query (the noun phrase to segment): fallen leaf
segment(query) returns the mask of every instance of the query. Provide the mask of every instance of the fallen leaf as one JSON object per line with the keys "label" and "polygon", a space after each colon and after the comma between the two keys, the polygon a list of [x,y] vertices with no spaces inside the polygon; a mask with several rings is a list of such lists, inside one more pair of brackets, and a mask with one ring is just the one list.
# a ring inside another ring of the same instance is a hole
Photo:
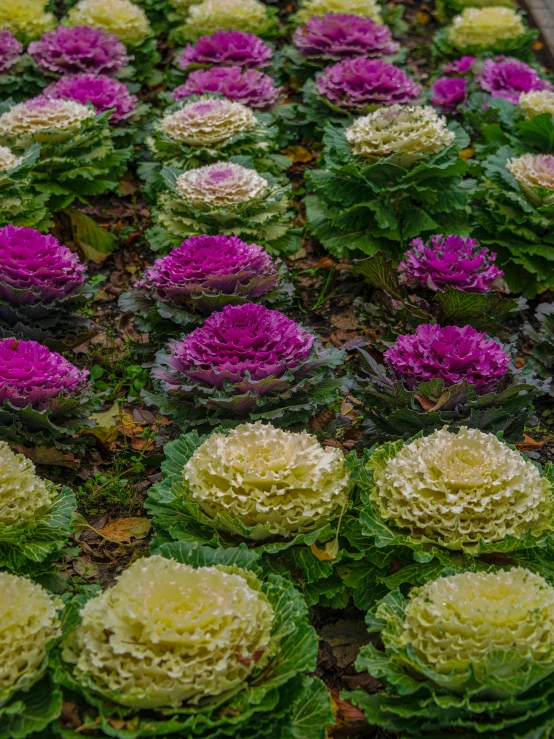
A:
{"label": "fallen leaf", "polygon": [[313,158],[313,154],[309,150],[304,147],[295,145],[291,145],[282,150],[282,153],[287,157],[292,159],[294,163],[300,162],[305,163],[310,162]]}
{"label": "fallen leaf", "polygon": [[466,161],[474,157],[475,153],[475,151],[470,147],[464,149],[459,152],[459,156],[462,160]]}
{"label": "fallen leaf", "polygon": [[76,459],[72,453],[65,453],[54,447],[48,447],[44,445],[40,445],[32,448],[28,448],[17,445],[11,447],[16,451],[27,456],[35,465],[48,465],[65,467],[74,470],[80,466],[80,460]]}
{"label": "fallen leaf", "polygon": [[417,22],[421,25],[426,25],[430,22],[431,18],[432,17],[428,14],[420,11],[416,13],[416,18]]}
{"label": "fallen leaf", "polygon": [[317,547],[316,543],[312,543],[310,547],[312,553],[318,560],[323,561],[331,561],[336,559],[339,549],[339,545],[338,538],[335,537],[334,539],[326,544],[323,550]]}
{"label": "fallen leaf", "polygon": [[532,451],[540,449],[544,446],[545,442],[544,440],[540,441],[534,439],[528,435],[524,433],[523,435],[524,439],[522,442],[515,443],[516,448],[521,451]]}
{"label": "fallen leaf", "polygon": [[113,519],[108,524],[97,532],[102,536],[111,540],[123,543],[131,543],[131,538],[140,539],[144,539],[148,534],[151,528],[151,520],[143,517],[130,517]]}
{"label": "fallen leaf", "polygon": [[91,414],[90,418],[96,422],[97,426],[104,428],[109,428],[117,425],[117,418],[119,414],[119,402],[116,400],[108,410]]}
{"label": "fallen leaf", "polygon": [[522,357],[517,357],[514,363],[514,365],[516,369],[520,369],[526,366],[526,360]]}
{"label": "fallen leaf", "polygon": [[533,43],[532,48],[536,51],[540,51],[544,48],[544,44],[540,41],[538,40]]}
{"label": "fallen leaf", "polygon": [[355,706],[349,700],[342,700],[338,691],[331,690],[332,706],[336,721],[336,730],[347,729],[349,734],[354,731],[358,732],[368,725],[364,712]]}

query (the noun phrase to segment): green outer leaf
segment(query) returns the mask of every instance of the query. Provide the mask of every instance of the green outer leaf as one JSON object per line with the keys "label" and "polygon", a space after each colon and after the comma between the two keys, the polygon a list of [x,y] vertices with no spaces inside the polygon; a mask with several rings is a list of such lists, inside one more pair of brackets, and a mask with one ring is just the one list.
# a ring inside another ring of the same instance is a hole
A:
{"label": "green outer leaf", "polygon": [[49,677],[45,677],[40,681],[32,686],[29,691],[17,693],[8,704],[0,707],[0,739],[23,739],[30,735],[44,737],[46,728],[60,716],[62,708],[62,695],[60,690],[54,686]]}

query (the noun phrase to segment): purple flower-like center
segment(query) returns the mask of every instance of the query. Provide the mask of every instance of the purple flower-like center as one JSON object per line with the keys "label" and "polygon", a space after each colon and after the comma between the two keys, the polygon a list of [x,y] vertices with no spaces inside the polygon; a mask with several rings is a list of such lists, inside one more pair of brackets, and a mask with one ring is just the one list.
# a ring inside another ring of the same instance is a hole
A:
{"label": "purple flower-like center", "polygon": [[71,397],[84,389],[89,374],[88,370],[80,370],[57,353],[34,341],[23,341],[10,338],[0,341],[0,405],[8,400],[14,407],[22,408],[30,405],[37,410],[44,410],[52,406],[58,397]]}
{"label": "purple flower-like center", "polygon": [[[174,301],[204,292],[232,294],[241,286],[253,283],[248,292],[249,298],[257,298],[275,287],[279,280],[273,261],[267,252],[258,244],[247,244],[235,236],[213,235],[203,235],[189,238],[167,256],[157,260],[152,267],[147,269],[142,279],[136,286],[155,290],[159,298],[164,301]],[[256,279],[269,277],[274,279]]]}
{"label": "purple flower-like center", "polygon": [[305,26],[297,28],[293,36],[293,43],[305,57],[318,57],[332,59],[338,59],[354,57],[373,57],[391,55],[395,54],[401,45],[393,41],[390,29],[385,24],[378,24],[369,18],[353,15],[347,15],[328,13],[323,16],[315,16],[307,21]]}
{"label": "purple flower-like center", "polygon": [[209,36],[201,36],[193,45],[188,44],[176,61],[177,65],[183,69],[187,69],[192,64],[248,67],[264,67],[270,63],[273,55],[272,49],[261,39],[254,34],[232,30],[221,30]]}
{"label": "purple flower-like center", "polygon": [[106,75],[80,74],[72,77],[63,77],[45,89],[44,95],[54,99],[69,99],[84,104],[91,103],[99,114],[106,110],[115,109],[109,119],[113,122],[119,122],[129,117],[135,112],[138,101],[137,97],[131,94],[125,84],[111,78]]}
{"label": "purple flower-like center", "polygon": [[436,291],[443,291],[447,286],[469,292],[478,293],[488,292],[495,281],[503,276],[503,272],[493,263],[497,256],[485,247],[481,247],[477,241],[452,235],[446,236],[434,235],[427,245],[420,238],[413,240],[398,267],[401,284],[416,285]]}
{"label": "purple flower-like center", "polygon": [[280,377],[288,370],[293,370],[308,359],[315,337],[281,312],[256,304],[246,304],[238,306],[227,306],[220,312],[212,314],[201,328],[197,329],[180,341],[170,343],[171,355],[168,361],[171,368],[184,378],[185,382],[200,382],[210,387],[223,388],[226,383],[237,383],[246,378],[256,382],[271,377]]}
{"label": "purple flower-like center", "polygon": [[114,73],[126,66],[132,57],[127,56],[125,45],[114,35],[107,33],[103,29],[84,26],[68,27],[60,26],[55,30],[44,34],[40,40],[32,42],[29,46],[29,52],[43,71],[60,75],[83,73],[87,72],[96,74],[105,73]]}
{"label": "purple flower-like center", "polygon": [[493,98],[502,97],[513,103],[518,104],[521,93],[547,89],[551,89],[552,85],[541,78],[532,67],[516,59],[498,57],[496,61],[487,58],[483,64],[483,68],[479,77],[479,83],[482,89],[490,93]]}
{"label": "purple flower-like center", "polygon": [[207,93],[216,93],[252,108],[266,109],[272,107],[279,99],[282,88],[274,87],[273,80],[270,76],[256,69],[241,70],[238,66],[228,66],[224,67],[216,67],[205,70],[200,69],[191,73],[185,83],[175,89],[172,94],[175,101],[179,101],[189,96]]}
{"label": "purple flower-like center", "polygon": [[16,305],[26,305],[39,302],[46,303],[65,298],[85,282],[85,265],[81,264],[78,257],[51,235],[44,235],[33,229],[8,225],[0,230],[0,299]]}
{"label": "purple flower-like center", "polygon": [[443,114],[447,114],[455,112],[459,106],[465,104],[467,97],[466,89],[467,85],[466,80],[461,77],[457,78],[441,77],[432,85],[432,96],[429,101],[437,107]]}
{"label": "purple flower-like center", "polygon": [[442,379],[447,387],[466,381],[475,387],[480,394],[493,390],[508,370],[509,358],[498,343],[490,339],[470,326],[461,328],[453,326],[441,327],[437,325],[419,325],[414,334],[401,335],[394,345],[385,352],[384,356],[387,363],[397,378],[402,380],[410,390],[426,381]]}
{"label": "purple flower-like center", "polygon": [[408,77],[403,70],[387,62],[377,59],[354,58],[343,60],[326,69],[317,78],[316,83],[317,91],[331,103],[340,107],[355,109],[363,109],[371,105],[387,105],[409,103],[420,93],[421,87]]}
{"label": "purple flower-like center", "polygon": [[3,28],[0,32],[0,73],[6,72],[8,70],[18,61],[23,51],[23,46],[19,40],[6,28]]}

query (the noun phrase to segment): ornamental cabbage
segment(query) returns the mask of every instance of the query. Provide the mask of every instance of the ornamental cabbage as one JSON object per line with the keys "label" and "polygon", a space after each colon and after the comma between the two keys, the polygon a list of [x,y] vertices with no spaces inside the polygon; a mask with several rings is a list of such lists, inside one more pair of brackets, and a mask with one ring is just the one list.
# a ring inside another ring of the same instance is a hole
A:
{"label": "ornamental cabbage", "polygon": [[39,37],[44,33],[53,29],[56,25],[56,19],[53,13],[45,11],[45,0],[19,0],[15,2],[11,0],[0,0],[0,28],[5,28],[24,43]]}
{"label": "ornamental cabbage", "polygon": [[270,64],[273,56],[273,50],[260,38],[253,34],[235,30],[220,30],[208,36],[203,36],[197,39],[194,44],[188,44],[177,58],[175,63],[181,69],[186,70],[192,65],[221,66],[236,66],[244,68],[264,67]]}
{"label": "ornamental cabbage", "polygon": [[414,334],[400,336],[392,346],[385,352],[384,357],[395,376],[411,390],[422,382],[439,379],[448,387],[465,381],[473,386],[481,395],[495,388],[507,372],[510,358],[498,343],[469,326],[461,328],[454,326],[441,327],[437,325],[419,325]]}
{"label": "ornamental cabbage", "polygon": [[275,23],[273,16],[269,8],[259,0],[202,0],[202,2],[192,5],[188,10],[188,16],[183,26],[179,29],[184,38],[194,40],[206,35],[210,35],[218,31],[228,31],[232,30],[264,36],[271,31]]}
{"label": "ornamental cabbage", "polygon": [[446,119],[438,114],[429,106],[416,106],[393,105],[381,108],[358,119],[346,129],[345,138],[352,148],[354,155],[370,158],[386,157],[395,154],[406,154],[412,156],[422,156],[438,153],[454,142],[455,136],[454,132],[448,129]]}
{"label": "ornamental cabbage", "polygon": [[81,308],[91,297],[93,291],[85,286],[86,268],[79,260],[78,256],[62,245],[52,236],[43,234],[33,229],[8,225],[0,229],[0,335],[8,336],[16,334],[20,338],[46,339],[55,336],[66,336],[87,328],[90,324],[86,317],[72,312],[77,308]]}
{"label": "ornamental cabbage", "polygon": [[382,23],[380,3],[376,0],[304,0],[300,6],[298,11],[293,18],[298,24],[304,24],[312,18],[316,16],[324,16],[329,13],[355,15],[369,18],[375,22],[380,24]]}
{"label": "ornamental cabbage", "polygon": [[171,140],[178,141],[195,147],[206,146],[212,146],[243,133],[257,126],[257,120],[252,110],[241,103],[228,100],[206,98],[187,103],[173,113],[166,114],[159,122],[158,130]]}
{"label": "ornamental cabbage", "polygon": [[373,677],[384,681],[385,686],[381,694],[369,695],[359,688],[348,697],[365,711],[368,721],[393,732],[407,733],[417,738],[449,731],[453,725],[462,727],[465,734],[501,737],[525,736],[532,732],[548,732],[551,716],[552,673],[554,669],[554,590],[543,577],[522,567],[488,572],[467,572],[441,577],[413,590],[406,600],[398,590],[390,594],[366,617],[370,631],[378,632],[384,645],[384,653],[372,645],[362,648],[356,664],[357,669],[369,671]]}
{"label": "ornamental cabbage", "polygon": [[[119,303],[122,308],[143,318],[135,318],[135,323],[141,330],[155,332],[156,337],[161,340],[186,326],[201,323],[204,316],[227,305],[234,305],[250,302],[260,302],[273,304],[288,304],[293,287],[284,279],[286,271],[280,260],[273,260],[265,250],[256,244],[247,244],[235,236],[213,235],[202,235],[189,238],[163,258],[156,261],[133,287],[133,291],[122,296]],[[153,324],[153,315],[159,319]]]}
{"label": "ornamental cabbage", "polygon": [[317,78],[315,84],[318,94],[332,105],[347,111],[361,112],[375,105],[393,105],[397,109],[399,104],[405,104],[413,101],[421,91],[421,87],[408,77],[405,72],[398,67],[379,59],[369,59],[358,57],[344,60],[326,68]]}
{"label": "ornamental cabbage", "polygon": [[383,251],[397,261],[413,238],[425,233],[466,233],[468,228],[468,203],[473,185],[462,179],[468,165],[457,154],[469,144],[469,137],[454,123],[448,129],[446,119],[429,106],[392,105],[384,107],[357,119],[347,127],[327,123],[322,157],[318,161],[319,168],[307,170],[306,177],[311,194],[306,199],[307,223],[310,231],[335,257],[348,259]]}
{"label": "ornamental cabbage", "polygon": [[[521,154],[521,150],[503,146],[481,162],[481,177],[476,195],[474,213],[478,226],[475,231],[475,237],[483,244],[491,246],[498,255],[497,261],[504,270],[507,283],[512,292],[524,292],[525,297],[534,297],[539,290],[554,288],[554,277],[550,252],[554,244],[554,155]],[[523,124],[533,126],[533,121]]]}
{"label": "ornamental cabbage", "polygon": [[282,89],[273,85],[273,79],[268,75],[256,69],[247,69],[243,71],[237,66],[215,66],[208,69],[199,69],[191,72],[186,82],[172,91],[172,98],[177,101],[195,95],[202,95],[206,93],[221,95],[228,99],[256,109],[269,109],[278,102]]}
{"label": "ornamental cabbage", "polygon": [[0,172],[7,172],[11,171],[15,169],[22,163],[22,159],[14,155],[12,151],[8,147],[2,146],[0,148]]}
{"label": "ornamental cabbage", "polygon": [[529,118],[546,113],[554,117],[554,91],[550,89],[542,89],[522,93],[519,98],[519,104]]}
{"label": "ornamental cabbage", "polygon": [[517,42],[518,37],[525,36],[526,29],[521,17],[513,8],[494,7],[467,8],[459,15],[454,18],[447,31],[449,41],[458,52],[469,53],[503,50],[503,44]]}
{"label": "ornamental cabbage", "polygon": [[43,95],[15,105],[9,110],[0,116],[0,137],[7,139],[15,139],[47,131],[61,131],[76,132],[80,127],[83,121],[94,118],[94,110],[90,107],[71,100],[54,100]]}
{"label": "ornamental cabbage", "polygon": [[189,202],[196,207],[208,206],[224,207],[246,202],[263,197],[269,189],[269,182],[255,171],[234,163],[220,163],[206,166],[183,173],[177,178],[175,187],[178,194],[182,199]]}
{"label": "ornamental cabbage", "polygon": [[541,382],[529,371],[524,373],[514,368],[511,358],[502,346],[469,326],[462,327],[421,324],[414,334],[402,335],[385,353],[385,366],[380,365],[368,354],[361,349],[362,362],[355,393],[363,408],[362,434],[366,445],[398,438],[408,439],[420,430],[428,433],[446,425],[451,428],[466,426],[494,433],[502,431],[505,437],[516,441],[520,439],[526,423],[534,417],[529,403],[549,390],[549,381]]}
{"label": "ornamental cabbage", "polygon": [[230,736],[268,736],[276,722],[281,732],[292,735],[310,713],[310,738],[325,739],[327,725],[334,723],[328,691],[320,681],[301,674],[315,670],[317,655],[317,634],[309,624],[306,602],[291,582],[272,573],[261,580],[257,557],[243,546],[228,550],[183,543],[164,545],[164,556],[156,555],[134,562],[119,578],[116,584],[81,607],[80,622],[64,641],[55,674],[86,713],[85,722],[108,735],[122,719],[140,735],[161,735],[195,736],[206,739],[222,732]]}
{"label": "ornamental cabbage", "polygon": [[19,40],[6,28],[3,28],[0,32],[0,73],[3,74],[10,69],[20,60],[23,50],[23,46]]}
{"label": "ornamental cabbage", "polygon": [[435,291],[443,291],[447,286],[467,292],[478,293],[486,293],[500,283],[503,273],[494,263],[496,255],[473,239],[454,236],[434,235],[427,244],[421,239],[416,239],[410,243],[410,248],[398,266],[400,284],[415,285]]}
{"label": "ornamental cabbage", "polygon": [[28,51],[33,57],[39,67],[44,73],[62,76],[82,73],[101,74],[114,74],[124,68],[131,61],[122,42],[114,35],[105,31],[101,28],[82,26],[70,27],[60,26],[54,31],[45,33],[40,39],[29,44]]}
{"label": "ornamental cabbage", "polygon": [[493,435],[462,427],[455,433],[443,428],[426,437],[418,438],[405,445],[395,444],[386,461],[379,454],[369,460],[369,467],[373,469],[373,482],[370,489],[369,498],[373,509],[388,526],[401,528],[412,542],[432,543],[452,550],[469,549],[478,545],[503,541],[507,537],[522,538],[529,533],[537,539],[546,532],[554,531],[554,496],[551,483],[531,461]]}
{"label": "ornamental cabbage", "polygon": [[439,109],[442,114],[451,114],[457,112],[458,108],[466,102],[467,98],[467,83],[465,79],[461,78],[457,78],[441,77],[433,83],[431,90],[432,94],[430,98],[430,102]]}
{"label": "ornamental cabbage", "polygon": [[116,585],[87,602],[81,611],[81,622],[64,646],[63,659],[70,664],[74,678],[89,689],[125,706],[136,708],[180,707],[185,702],[196,706],[201,700],[229,694],[243,684],[254,670],[266,665],[273,649],[271,636],[274,612],[255,577],[240,570],[228,571],[214,567],[195,568],[157,555],[135,562],[119,576]]}
{"label": "ornamental cabbage", "polygon": [[296,29],[292,38],[293,44],[303,57],[309,59],[332,60],[339,60],[345,58],[362,57],[366,58],[373,57],[391,56],[397,53],[400,47],[398,43],[393,41],[391,32],[388,26],[381,24],[370,18],[356,15],[346,15],[329,12],[322,16],[315,16],[309,19],[305,25]]}
{"label": "ornamental cabbage", "polygon": [[3,567],[21,574],[25,572],[34,576],[51,571],[52,560],[56,558],[72,532],[72,515],[76,507],[76,502],[72,491],[67,488],[59,490],[51,483],[38,477],[32,462],[21,454],[15,454],[5,442],[0,441],[0,562]]}
{"label": "ornamental cabbage", "polygon": [[256,304],[225,306],[222,311],[211,315],[202,326],[178,341],[170,342],[168,349],[158,353],[152,373],[159,395],[152,395],[143,391],[145,399],[172,414],[181,425],[217,423],[220,417],[238,420],[278,417],[280,425],[307,420],[316,407],[326,405],[343,383],[330,379],[331,369],[342,362],[343,353],[334,349],[323,350],[312,333],[278,311]]}
{"label": "ornamental cabbage", "polygon": [[109,34],[113,34],[122,42],[127,45],[141,44],[151,33],[151,28],[145,13],[142,8],[129,0],[80,0],[77,4],[70,9],[65,20],[66,25],[73,27],[85,26],[102,29]]}
{"label": "ornamental cabbage", "polygon": [[519,102],[520,94],[552,88],[550,83],[542,79],[532,67],[516,59],[484,59],[482,70],[478,76],[480,87],[494,97],[502,97],[515,104]]}
{"label": "ornamental cabbage", "polygon": [[108,113],[95,114],[93,106],[66,99],[55,99],[42,95],[13,106],[0,116],[0,144],[7,144],[17,151],[30,151],[34,144],[39,144],[37,151],[39,155],[33,167],[33,186],[39,193],[49,197],[49,206],[52,211],[60,210],[69,206],[76,198],[85,203],[87,195],[98,195],[117,188],[131,154],[131,148],[116,148],[107,119]]}
{"label": "ornamental cabbage", "polygon": [[98,114],[108,110],[113,110],[108,119],[111,123],[120,123],[129,118],[135,113],[138,102],[138,98],[130,93],[128,87],[123,83],[113,79],[106,75],[85,73],[75,75],[70,77],[66,76],[51,84],[45,89],[43,94],[48,98],[71,100],[84,104],[91,104]]}
{"label": "ornamental cabbage", "polygon": [[52,644],[61,634],[61,626],[57,611],[58,605],[41,586],[27,579],[0,571],[0,590],[2,594],[0,605],[0,662],[2,669],[0,676],[0,711],[16,692],[29,690],[43,676],[47,666],[48,652]]}
{"label": "ornamental cabbage", "polygon": [[524,194],[533,205],[537,206],[554,204],[554,155],[526,154],[507,160],[506,167],[521,188]]}
{"label": "ornamental cabbage", "polygon": [[317,440],[307,432],[293,433],[260,422],[238,425],[227,434],[213,433],[195,451],[183,468],[183,480],[187,495],[210,518],[220,520],[224,529],[226,517],[238,520],[242,525],[252,528],[251,539],[262,540],[273,535],[288,537],[313,530],[339,515],[346,504],[350,483],[342,452],[333,448],[322,448]]}
{"label": "ornamental cabbage", "polygon": [[80,370],[59,354],[33,341],[20,341],[12,339],[2,339],[0,343],[0,403],[7,403],[15,408],[24,408],[30,405],[40,411],[55,407],[58,399],[71,397],[83,391],[86,386],[89,373],[88,370]]}
{"label": "ornamental cabbage", "polygon": [[256,241],[274,254],[295,253],[299,247],[299,231],[291,227],[292,216],[287,211],[289,202],[290,188],[280,183],[267,171],[262,175],[255,170],[232,162],[220,162],[178,173],[175,168],[165,168],[162,172],[165,184],[171,188],[169,192],[161,196],[154,214],[156,225],[147,235],[153,249],[167,251],[181,243],[184,237],[203,234],[220,234],[233,235],[248,241]]}

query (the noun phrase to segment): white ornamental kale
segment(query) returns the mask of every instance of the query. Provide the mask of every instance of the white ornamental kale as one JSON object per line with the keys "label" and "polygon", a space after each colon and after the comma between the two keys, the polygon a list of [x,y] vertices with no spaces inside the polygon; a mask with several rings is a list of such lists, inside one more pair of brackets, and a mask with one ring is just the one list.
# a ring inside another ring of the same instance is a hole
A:
{"label": "white ornamental kale", "polygon": [[423,155],[436,154],[454,142],[455,134],[447,128],[446,118],[440,115],[430,106],[415,106],[394,105],[387,107],[383,107],[358,119],[346,129],[345,136],[355,155],[365,157],[385,157],[394,154]]}
{"label": "white ornamental kale", "polygon": [[157,128],[170,139],[197,147],[202,146],[209,146],[223,142],[256,126],[257,120],[252,110],[240,103],[222,99],[202,98],[193,102],[188,103],[178,110],[163,117],[159,122]]}
{"label": "white ornamental kale", "polygon": [[522,93],[519,98],[519,104],[529,118],[546,113],[554,116],[554,91],[548,89],[544,90],[534,90],[530,92]]}
{"label": "white ornamental kale", "polygon": [[206,166],[183,173],[177,178],[175,188],[180,197],[197,207],[226,207],[263,197],[269,189],[269,185],[266,179],[253,170],[234,163],[219,163]]}
{"label": "white ornamental kale", "polygon": [[351,483],[342,452],[333,448],[323,448],[315,438],[306,432],[294,433],[260,422],[241,424],[227,434],[213,433],[196,450],[183,469],[183,480],[192,500],[210,517],[228,516],[253,529],[251,538],[262,539],[272,535],[288,537],[316,529],[338,515],[346,504]]}
{"label": "white ornamental kale", "polygon": [[141,44],[151,33],[151,28],[144,10],[130,0],[81,0],[69,10],[66,20],[66,25],[73,27],[84,26],[99,28],[114,35],[126,45]]}
{"label": "white ornamental kale", "polygon": [[4,146],[0,146],[0,172],[5,172],[14,169],[19,166],[21,162],[21,158],[14,155],[9,148]]}
{"label": "white ornamental kale", "polygon": [[198,568],[155,555],[132,564],[119,578],[115,586],[87,602],[81,611],[81,623],[66,642],[62,658],[72,666],[73,676],[85,687],[125,706],[140,708],[177,707],[184,703],[195,704],[204,699],[223,695],[238,688],[254,669],[264,665],[269,657],[273,616],[273,610],[254,575],[235,568],[202,567]]}
{"label": "white ornamental kale", "polygon": [[373,470],[373,484],[370,490],[371,504],[385,522],[406,531],[411,542],[431,542],[453,550],[463,549],[483,543],[500,542],[508,536],[520,538],[529,532],[537,537],[551,530],[554,510],[554,498],[550,482],[531,461],[499,440],[495,435],[463,427],[456,433],[443,429],[405,445],[392,457],[376,454],[368,463]]}
{"label": "white ornamental kale", "polygon": [[41,586],[21,577],[0,571],[0,591],[2,595],[0,599],[0,709],[19,690],[27,690],[43,676],[46,669],[48,649],[52,642],[62,634],[57,611],[58,605]]}
{"label": "white ornamental kale", "polygon": [[521,188],[524,194],[533,205],[537,206],[554,204],[554,156],[546,154],[526,154],[510,159],[506,163],[506,167]]}
{"label": "white ornamental kale", "polygon": [[38,477],[33,463],[21,454],[15,454],[6,443],[0,441],[0,528],[13,525],[23,520],[41,516],[51,507],[55,494],[55,490]]}
{"label": "white ornamental kale", "polygon": [[95,117],[95,112],[93,108],[71,100],[63,99],[56,100],[40,96],[17,104],[0,116],[0,137],[13,140],[19,137],[23,137],[46,131],[63,131],[76,132],[84,121]]}

